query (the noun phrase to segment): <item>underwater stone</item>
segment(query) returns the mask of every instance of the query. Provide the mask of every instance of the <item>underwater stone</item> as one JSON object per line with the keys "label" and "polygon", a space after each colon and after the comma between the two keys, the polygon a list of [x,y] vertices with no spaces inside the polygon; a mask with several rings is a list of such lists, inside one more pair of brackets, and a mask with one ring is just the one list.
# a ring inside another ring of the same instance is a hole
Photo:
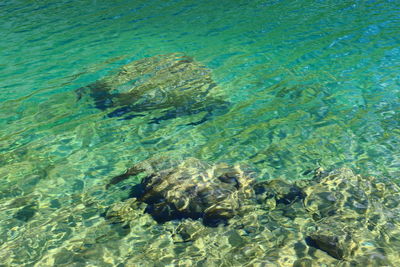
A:
{"label": "underwater stone", "polygon": [[350,243],[349,242],[347,233],[340,229],[336,229],[335,225],[324,225],[324,227],[319,229],[315,232],[311,233],[306,240],[309,245],[324,251],[333,257],[340,260],[344,258],[344,255],[349,255],[350,253],[346,250],[347,248],[346,244]]}
{"label": "underwater stone", "polygon": [[308,238],[309,244],[326,252],[334,258],[352,261],[369,266],[391,266],[390,262],[398,259],[386,257],[391,254],[390,248],[399,244],[400,233],[399,229],[400,223],[400,209],[399,205],[400,191],[397,185],[388,180],[356,175],[349,169],[342,168],[321,175],[305,189],[306,197],[303,204],[314,220],[317,230],[308,232]]}
{"label": "underwater stone", "polygon": [[28,222],[36,213],[37,211],[35,203],[30,205],[28,205],[19,210],[14,214],[14,218],[24,222]]}
{"label": "underwater stone", "polygon": [[197,219],[202,218],[204,224],[212,226],[223,223],[234,216],[239,213],[243,201],[250,198],[254,193],[251,186],[253,182],[252,173],[238,165],[233,167],[226,164],[211,165],[194,158],[189,158],[181,162],[172,160],[163,160],[158,158],[148,160],[137,165],[128,170],[125,174],[112,178],[111,183],[113,184],[127,178],[132,175],[137,175],[146,171],[146,176],[137,187],[134,194],[138,201],[143,202],[147,204],[146,212],[152,215],[155,220],[159,222],[165,222],[171,220],[187,218]]}
{"label": "underwater stone", "polygon": [[104,215],[108,222],[112,224],[120,224],[129,225],[129,222],[134,221],[140,219],[143,223],[147,219],[143,216],[143,212],[145,208],[142,203],[137,202],[135,198],[131,198],[124,201],[115,203],[108,208]]}
{"label": "underwater stone", "polygon": [[301,188],[294,183],[292,183],[279,179],[269,180],[260,182],[254,185],[254,190],[257,195],[257,199],[262,202],[266,202],[269,199],[274,199],[276,202],[276,204],[282,204],[287,205],[292,203],[296,201],[301,201],[305,196]]}
{"label": "underwater stone", "polygon": [[208,234],[212,231],[210,228],[206,227],[200,222],[197,220],[188,219],[180,222],[176,230],[176,232],[181,238],[183,242],[193,241],[202,236],[204,236]]}
{"label": "underwater stone", "polygon": [[129,118],[140,116],[142,112],[158,109],[163,110],[164,114],[160,117],[153,120],[155,122],[184,115],[197,114],[201,112],[207,113],[203,119],[205,120],[215,111],[223,111],[228,107],[229,103],[222,99],[215,96],[212,92],[217,90],[216,84],[211,77],[211,71],[190,57],[177,53],[161,55],[146,58],[134,61],[123,66],[115,73],[113,73],[91,84],[77,90],[78,98],[82,98],[86,95],[91,96],[97,108],[103,110],[110,109],[109,117],[118,117],[128,115],[124,118]]}
{"label": "underwater stone", "polygon": [[246,240],[235,230],[232,230],[227,233],[228,236],[228,240],[231,246],[236,247],[240,247],[246,244]]}
{"label": "underwater stone", "polygon": [[360,214],[365,214],[369,206],[367,192],[369,192],[371,187],[371,182],[363,177],[356,175],[349,169],[342,168],[344,169],[338,169],[319,177],[317,183],[314,184],[307,187],[305,191],[306,195],[304,202],[305,208],[316,218],[320,219],[328,216],[332,216],[344,212],[353,218],[358,218]]}

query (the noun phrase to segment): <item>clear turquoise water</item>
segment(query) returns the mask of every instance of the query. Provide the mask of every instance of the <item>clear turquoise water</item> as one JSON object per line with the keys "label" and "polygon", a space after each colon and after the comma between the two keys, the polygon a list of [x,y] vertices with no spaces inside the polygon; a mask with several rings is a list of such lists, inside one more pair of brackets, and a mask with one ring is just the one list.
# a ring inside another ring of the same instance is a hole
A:
{"label": "clear turquoise water", "polygon": [[[109,178],[122,172],[133,163],[166,150],[211,161],[244,162],[261,171],[260,179],[271,178],[299,179],[304,171],[320,166],[332,168],[342,166],[351,167],[359,173],[397,180],[400,176],[400,70],[400,6],[398,1],[159,1],[3,1],[0,5],[0,249],[0,261],[8,265],[27,264],[45,266],[43,261],[55,248],[66,247],[71,240],[87,233],[91,226],[103,220],[97,214],[84,216],[82,204],[87,197],[106,205],[120,199],[102,189]],[[140,118],[124,121],[104,117],[105,113],[76,101],[74,90],[102,77],[112,70],[135,59],[174,52],[183,52],[211,69],[215,80],[233,104],[229,112],[197,126],[185,126],[185,117],[150,125]],[[23,207],[33,207],[34,215],[28,222],[17,219],[15,214]],[[59,224],[64,219],[60,238],[47,225]]]}

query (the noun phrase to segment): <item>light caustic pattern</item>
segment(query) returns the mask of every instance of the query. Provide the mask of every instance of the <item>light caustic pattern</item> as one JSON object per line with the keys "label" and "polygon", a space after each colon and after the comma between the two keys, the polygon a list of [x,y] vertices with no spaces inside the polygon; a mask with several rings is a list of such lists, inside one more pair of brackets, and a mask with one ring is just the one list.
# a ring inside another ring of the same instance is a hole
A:
{"label": "light caustic pattern", "polygon": [[[171,262],[179,256],[182,264],[192,265],[192,256],[200,251],[224,251],[224,260],[215,255],[221,265],[236,262],[229,240],[242,249],[246,247],[233,232],[218,241],[201,239],[193,246],[172,242],[174,225],[159,226],[146,215],[139,216],[134,229],[127,230],[106,223],[101,215],[107,207],[127,197],[129,187],[104,190],[110,178],[120,174],[135,163],[164,152],[183,158],[194,157],[211,163],[243,164],[257,170],[257,179],[299,180],[304,173],[319,167],[330,168],[349,167],[365,177],[371,175],[393,181],[398,181],[400,166],[399,67],[400,59],[399,4],[395,1],[250,1],[156,1],[42,1],[38,2],[6,1],[0,4],[0,201],[0,262],[7,265],[83,265],[106,266],[131,260],[145,265],[162,254],[161,266]],[[99,110],[88,99],[79,101],[75,90],[102,79],[132,61],[172,53],[183,53],[208,70],[217,90],[211,95],[230,105],[221,112],[209,112],[208,108],[193,112],[188,112],[152,123],[153,119],[169,114],[164,109],[155,109],[127,120],[109,116],[111,109]],[[249,249],[255,259],[266,251]],[[215,248],[227,245],[227,251]],[[140,177],[129,180],[134,184]]]}

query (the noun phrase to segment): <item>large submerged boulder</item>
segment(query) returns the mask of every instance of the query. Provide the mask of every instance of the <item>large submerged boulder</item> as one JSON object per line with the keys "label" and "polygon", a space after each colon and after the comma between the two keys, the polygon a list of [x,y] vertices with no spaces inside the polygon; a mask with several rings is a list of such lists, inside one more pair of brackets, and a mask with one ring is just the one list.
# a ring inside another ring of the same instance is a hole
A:
{"label": "large submerged boulder", "polygon": [[187,218],[197,219],[201,218],[206,225],[215,225],[225,222],[240,212],[243,205],[246,200],[251,198],[253,194],[252,184],[254,181],[252,176],[252,172],[239,165],[231,166],[223,163],[214,165],[209,164],[194,158],[189,158],[182,161],[178,161],[159,158],[148,160],[136,165],[130,169],[124,174],[113,178],[110,183],[115,184],[131,176],[145,173],[144,177],[139,185],[135,187],[133,195],[139,202],[143,202],[147,204],[146,212],[152,215],[155,220],[159,222],[163,222],[171,220]]}
{"label": "large submerged boulder", "polygon": [[225,110],[229,103],[216,95],[217,87],[211,76],[211,71],[204,66],[197,62],[192,58],[179,53],[160,55],[146,58],[131,62],[123,66],[117,71],[95,82],[77,90],[79,98],[88,95],[92,97],[96,108],[103,110],[110,110],[108,116],[112,117],[123,116],[130,118],[136,116],[141,116],[143,112],[159,109],[163,111],[163,115],[154,119],[155,122],[183,115],[197,114],[201,112],[206,112],[202,121],[206,120],[213,112]]}

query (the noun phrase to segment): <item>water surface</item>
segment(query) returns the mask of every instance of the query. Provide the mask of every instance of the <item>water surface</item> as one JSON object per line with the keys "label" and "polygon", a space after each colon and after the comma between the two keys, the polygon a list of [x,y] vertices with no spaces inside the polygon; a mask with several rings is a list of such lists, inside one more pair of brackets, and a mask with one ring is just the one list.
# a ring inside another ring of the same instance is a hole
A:
{"label": "water surface", "polygon": [[[88,199],[103,207],[120,200],[118,193],[113,195],[103,189],[110,178],[121,173],[132,164],[162,152],[195,157],[211,162],[246,163],[259,171],[259,179],[276,178],[299,179],[305,171],[319,167],[332,168],[346,166],[363,175],[372,175],[397,181],[400,176],[400,128],[399,105],[400,79],[400,7],[398,1],[227,1],[152,1],[3,1],[0,5],[0,209],[0,260],[7,265],[30,265],[45,266],[53,264],[51,255],[70,250],[73,243],[83,239],[97,238],[94,226],[104,221],[97,210],[88,208]],[[211,69],[214,79],[232,105],[228,112],[199,125],[187,125],[192,119],[183,117],[152,124],[140,117],[129,120],[105,117],[106,113],[78,101],[73,90],[91,83],[132,60],[181,51]],[[144,241],[121,241],[117,238],[113,245],[102,252],[109,264],[118,264],[140,253]],[[107,261],[96,262],[96,255],[85,258],[87,264],[106,265]],[[127,246],[129,253],[116,255]]]}

